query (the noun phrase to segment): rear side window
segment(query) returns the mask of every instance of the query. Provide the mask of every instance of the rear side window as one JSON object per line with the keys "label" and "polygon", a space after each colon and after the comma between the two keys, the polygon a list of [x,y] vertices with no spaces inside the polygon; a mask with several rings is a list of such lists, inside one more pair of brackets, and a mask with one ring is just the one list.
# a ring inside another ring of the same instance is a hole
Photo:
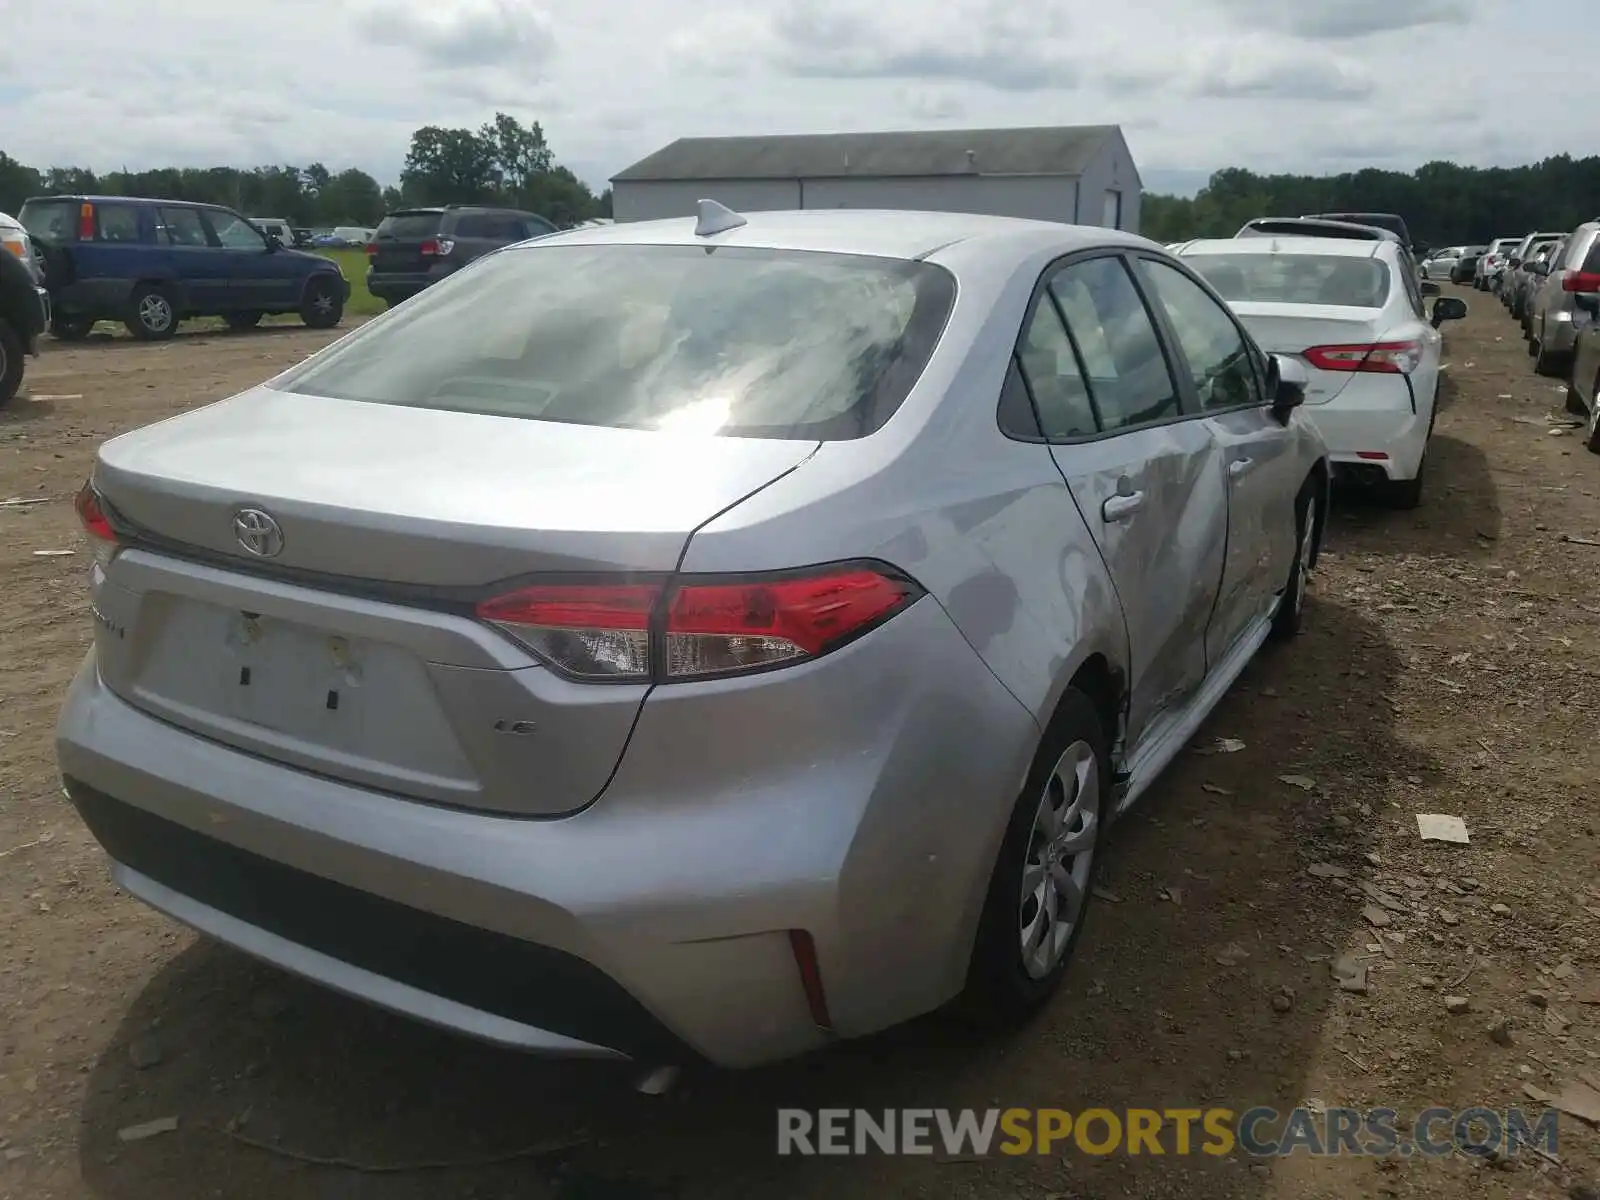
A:
{"label": "rear side window", "polygon": [[81,202],[76,200],[54,199],[25,201],[18,215],[19,221],[32,237],[40,241],[54,243],[67,243],[76,239]]}
{"label": "rear side window", "polygon": [[140,213],[136,206],[124,204],[97,204],[95,209],[98,239],[104,242],[119,243],[136,243],[141,241],[140,224]]}
{"label": "rear side window", "polygon": [[377,237],[401,240],[421,240],[435,236],[439,230],[442,213],[422,213],[396,213],[384,217],[377,229]]}
{"label": "rear side window", "polygon": [[1051,439],[1091,435],[1098,432],[1098,424],[1077,354],[1055,305],[1048,293],[1041,296],[1033,317],[1019,347],[1018,356],[1025,381],[1034,401],[1043,435]]}
{"label": "rear side window", "polygon": [[1151,318],[1121,259],[1106,256],[1074,264],[1055,275],[1047,288],[1058,304],[1087,375],[1091,400],[1105,432],[1170,418],[1180,413],[1179,399]]}
{"label": "rear side window", "polygon": [[158,212],[160,228],[166,242],[174,246],[205,247],[210,244],[198,210],[183,208],[160,208]]}
{"label": "rear side window", "polygon": [[332,349],[273,382],[280,390],[345,399],[596,426],[749,437],[837,440],[866,436],[890,418],[921,374],[948,320],[956,285],[948,271],[927,262],[745,247],[598,245],[540,245],[484,257]]}

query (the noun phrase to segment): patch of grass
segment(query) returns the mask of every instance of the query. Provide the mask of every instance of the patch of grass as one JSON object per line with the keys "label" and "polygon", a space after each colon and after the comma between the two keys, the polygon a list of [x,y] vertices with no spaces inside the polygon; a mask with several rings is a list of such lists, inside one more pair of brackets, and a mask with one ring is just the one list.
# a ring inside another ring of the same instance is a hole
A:
{"label": "patch of grass", "polygon": [[338,264],[351,286],[351,294],[345,310],[350,315],[373,316],[384,312],[386,308],[384,302],[372,296],[367,290],[366,279],[368,264],[365,252],[359,249],[318,249],[313,252]]}

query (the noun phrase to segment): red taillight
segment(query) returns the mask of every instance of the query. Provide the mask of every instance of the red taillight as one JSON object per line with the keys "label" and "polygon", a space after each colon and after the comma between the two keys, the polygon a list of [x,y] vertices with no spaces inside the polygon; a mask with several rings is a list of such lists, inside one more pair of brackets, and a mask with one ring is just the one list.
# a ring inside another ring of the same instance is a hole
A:
{"label": "red taillight", "polygon": [[789,930],[791,948],[812,1019],[819,1029],[831,1032],[833,1027],[813,937],[807,930]]}
{"label": "red taillight", "polygon": [[1422,346],[1417,340],[1388,342],[1319,346],[1306,349],[1302,355],[1313,366],[1326,371],[1408,374],[1415,369],[1421,360]]}
{"label": "red taillight", "polygon": [[371,257],[376,255],[378,248],[376,242],[368,242],[364,248],[364,252],[367,256]]}
{"label": "red taillight", "polygon": [[85,202],[80,205],[78,232],[79,241],[93,241],[96,235],[95,222],[95,212],[93,204]]}
{"label": "red taillight", "polygon": [[74,506],[84,530],[90,540],[95,560],[103,567],[109,565],[118,548],[118,538],[106,511],[105,505],[92,483],[86,482],[75,497]]}
{"label": "red taillight", "polygon": [[585,679],[678,681],[733,675],[817,658],[894,615],[923,594],[913,582],[873,567],[852,565],[778,576],[699,583],[685,580],[666,593],[661,584],[541,584],[478,604],[477,616],[495,624],[566,674]]}
{"label": "red taillight", "polygon": [[1562,288],[1565,292],[1586,294],[1600,292],[1600,273],[1574,271],[1565,275],[1562,280]]}
{"label": "red taillight", "polygon": [[419,249],[419,253],[424,257],[438,256],[440,252],[439,242],[433,239],[429,239],[421,243]]}

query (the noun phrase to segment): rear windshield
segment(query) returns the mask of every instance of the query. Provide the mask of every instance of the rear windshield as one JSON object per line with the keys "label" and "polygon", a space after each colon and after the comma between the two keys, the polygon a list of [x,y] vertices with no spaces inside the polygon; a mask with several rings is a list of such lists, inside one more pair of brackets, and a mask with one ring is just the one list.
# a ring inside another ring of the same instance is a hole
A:
{"label": "rear windshield", "polygon": [[377,238],[412,239],[425,239],[436,234],[443,214],[435,212],[418,212],[414,213],[399,213],[385,216],[377,228],[376,234]]}
{"label": "rear windshield", "polygon": [[347,341],[272,383],[281,390],[345,399],[597,426],[754,437],[835,440],[866,436],[884,423],[908,394],[932,353],[954,302],[955,280],[946,270],[923,262],[823,253],[732,247],[612,245],[539,245],[495,253],[447,279]]}
{"label": "rear windshield", "polygon": [[25,201],[18,215],[18,219],[31,236],[38,240],[57,243],[69,242],[75,239],[81,205],[79,201],[47,199]]}
{"label": "rear windshield", "polygon": [[1261,302],[1377,308],[1385,304],[1390,290],[1390,272],[1386,263],[1376,259],[1310,254],[1187,254],[1183,259],[1204,278],[1229,302]]}

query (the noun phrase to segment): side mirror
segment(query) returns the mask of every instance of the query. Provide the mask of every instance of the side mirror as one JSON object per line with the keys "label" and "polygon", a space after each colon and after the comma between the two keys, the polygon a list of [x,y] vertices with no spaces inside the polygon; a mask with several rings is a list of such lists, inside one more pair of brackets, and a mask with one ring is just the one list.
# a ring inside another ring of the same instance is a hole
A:
{"label": "side mirror", "polygon": [[1446,321],[1459,320],[1465,318],[1468,312],[1468,307],[1464,300],[1454,297],[1442,297],[1435,301],[1432,310],[1431,323],[1433,327],[1437,329]]}
{"label": "side mirror", "polygon": [[1424,281],[1419,284],[1419,291],[1422,296],[1436,296],[1440,295],[1442,290],[1436,282],[1428,281]]}
{"label": "side mirror", "polygon": [[1268,355],[1267,378],[1270,412],[1282,423],[1286,424],[1293,410],[1305,403],[1305,391],[1310,382],[1310,377],[1306,368],[1296,360],[1277,354]]}
{"label": "side mirror", "polygon": [[266,250],[270,253],[278,250],[282,248],[283,244],[280,238],[274,233],[268,233],[263,234],[266,244]]}

